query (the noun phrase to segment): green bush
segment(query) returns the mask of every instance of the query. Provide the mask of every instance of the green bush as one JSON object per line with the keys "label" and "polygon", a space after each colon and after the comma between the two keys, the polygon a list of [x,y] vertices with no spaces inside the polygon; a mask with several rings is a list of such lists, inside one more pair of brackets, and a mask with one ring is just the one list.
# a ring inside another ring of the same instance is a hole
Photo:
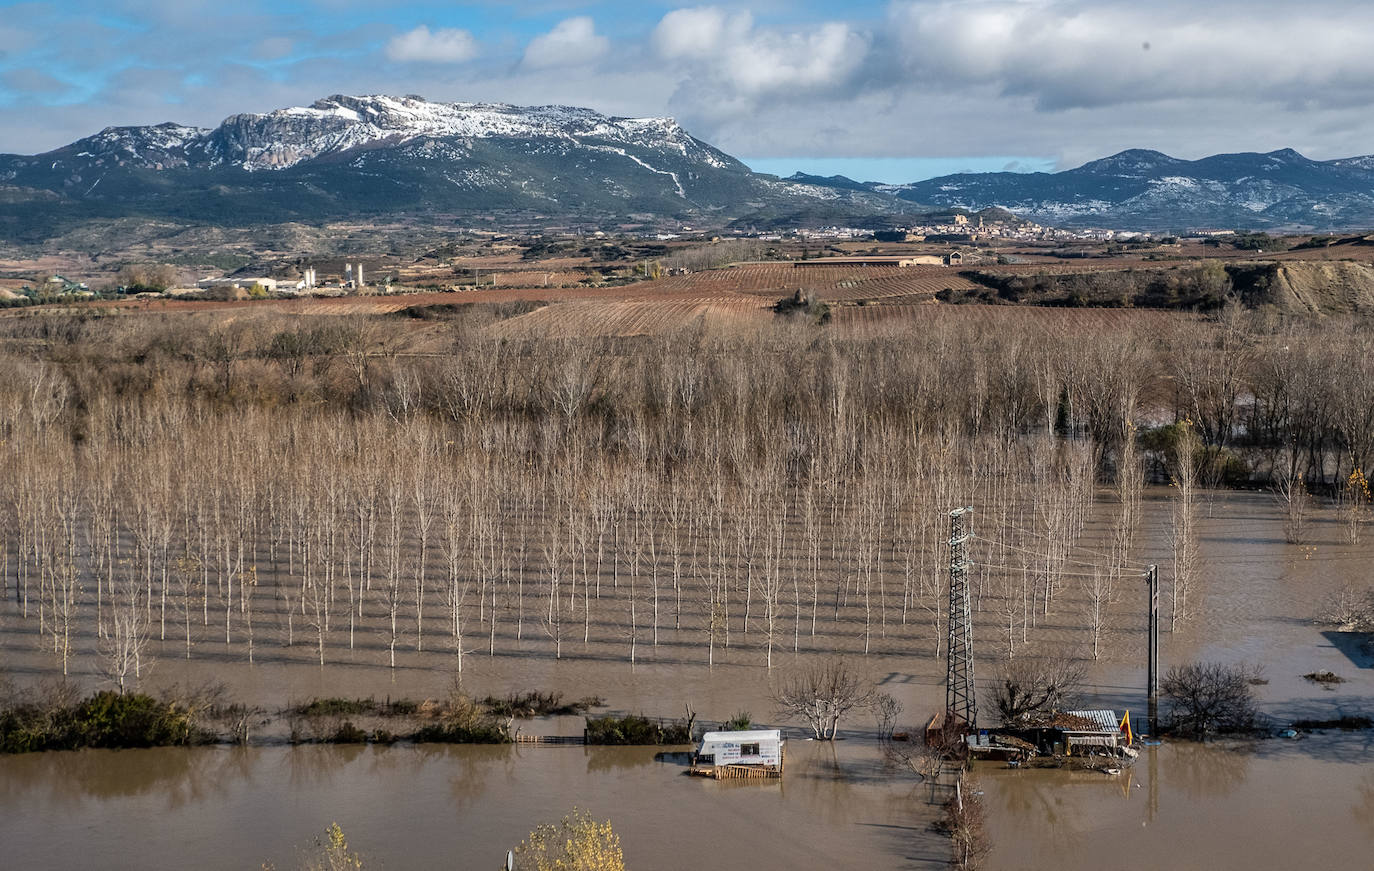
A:
{"label": "green bush", "polygon": [[418,743],[496,744],[510,743],[511,739],[500,725],[494,722],[485,722],[466,724],[452,722],[431,725],[422,728],[413,735],[413,740]]}
{"label": "green bush", "polygon": [[751,716],[748,712],[740,711],[732,719],[722,724],[721,731],[749,731],[752,727],[752,723]]}
{"label": "green bush", "polygon": [[105,690],[76,703],[44,703],[40,701],[26,701],[11,705],[0,712],[0,752],[13,753],[82,748],[135,748],[191,744],[199,735],[189,712],[176,704],[141,694],[123,695]]}
{"label": "green bush", "polygon": [[418,743],[471,743],[492,744],[509,743],[511,738],[503,723],[491,714],[486,708],[462,692],[454,692],[445,702],[440,722],[420,728],[412,737]]}
{"label": "green bush", "polygon": [[361,744],[367,742],[368,736],[366,732],[352,723],[352,721],[345,720],[337,729],[332,739],[333,743],[344,744]]}
{"label": "green bush", "polygon": [[321,699],[313,699],[309,702],[296,707],[295,711],[298,715],[308,717],[345,716],[356,716],[366,714],[379,713],[379,705],[374,699],[351,699],[332,697]]}
{"label": "green bush", "polygon": [[682,721],[660,722],[641,716],[632,715],[623,717],[607,716],[587,719],[584,734],[586,744],[601,745],[672,745],[692,743],[688,724]]}
{"label": "green bush", "polygon": [[603,700],[598,697],[585,697],[576,701],[564,702],[562,693],[542,693],[535,691],[523,693],[513,693],[503,698],[489,696],[482,700],[482,704],[495,716],[527,718],[537,716],[557,716],[582,714],[591,707],[603,704]]}
{"label": "green bush", "polygon": [[112,691],[98,693],[84,701],[75,713],[76,724],[81,733],[81,746],[119,748],[185,745],[190,742],[193,730],[190,718],[173,704],[162,702],[143,694],[121,695]]}
{"label": "green bush", "polygon": [[792,296],[783,298],[777,301],[773,307],[773,311],[777,314],[785,317],[804,316],[816,325],[827,325],[831,319],[831,309],[829,304],[817,298],[814,294],[806,293],[799,289]]}

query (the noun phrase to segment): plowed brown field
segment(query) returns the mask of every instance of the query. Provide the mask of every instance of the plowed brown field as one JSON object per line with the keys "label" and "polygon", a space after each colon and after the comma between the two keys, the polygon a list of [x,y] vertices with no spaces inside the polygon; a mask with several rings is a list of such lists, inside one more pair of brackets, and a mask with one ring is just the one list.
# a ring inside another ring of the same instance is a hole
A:
{"label": "plowed brown field", "polygon": [[660,335],[695,325],[705,326],[709,329],[722,329],[766,322],[772,316],[765,302],[746,296],[708,300],[610,301],[585,301],[546,306],[533,312],[500,322],[489,328],[489,332],[504,337],[550,336],[555,337]]}
{"label": "plowed brown field", "polygon": [[[894,267],[796,266],[790,263],[755,263],[617,286],[590,287],[500,286],[462,291],[247,301],[142,299],[62,307],[63,311],[80,311],[90,306],[132,314],[218,311],[269,312],[290,315],[385,315],[420,306],[533,301],[549,303],[537,310],[492,324],[488,329],[500,336],[633,336],[662,334],[696,324],[715,330],[768,322],[772,303],[800,289],[832,304],[832,323],[852,335],[876,335],[915,321],[942,319],[984,323],[989,329],[1029,321],[1056,331],[1092,331],[1125,321],[1172,320],[1189,315],[1159,311],[1040,308],[1022,306],[942,305],[934,297],[943,289],[967,290],[977,286],[955,270],[937,266]],[[56,311],[56,306],[5,310],[0,316],[27,316]],[[541,273],[515,272],[499,275],[502,282],[545,275]],[[575,273],[552,272],[551,285]],[[1085,271],[1085,265],[1077,264],[1062,271]]]}
{"label": "plowed brown field", "polygon": [[939,266],[887,267],[813,266],[800,267],[790,263],[755,263],[662,279],[652,283],[653,288],[666,292],[680,292],[690,288],[702,293],[742,293],[776,298],[799,289],[827,300],[875,299],[916,294],[933,294],[945,288],[963,289],[974,286],[954,270]]}

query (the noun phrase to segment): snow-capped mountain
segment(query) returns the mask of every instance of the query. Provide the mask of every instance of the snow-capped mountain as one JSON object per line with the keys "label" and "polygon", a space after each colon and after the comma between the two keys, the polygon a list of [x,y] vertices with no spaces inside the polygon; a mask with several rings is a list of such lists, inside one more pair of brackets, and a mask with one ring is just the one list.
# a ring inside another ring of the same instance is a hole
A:
{"label": "snow-capped mountain", "polygon": [[974,209],[998,206],[1041,223],[1065,226],[1100,226],[1135,229],[1183,229],[1193,227],[1289,228],[1301,229],[1362,228],[1374,227],[1374,156],[1315,162],[1289,148],[1264,154],[1252,153],[1217,155],[1194,161],[1181,160],[1156,151],[1130,150],[1059,173],[988,173],[951,175],[905,185],[866,185],[869,189],[926,204]]}
{"label": "snow-capped mountain", "polygon": [[783,182],[753,173],[736,159],[691,136],[671,118],[612,118],[587,109],[563,106],[517,107],[503,104],[430,102],[417,97],[331,96],[308,106],[232,116],[212,130],[169,124],[111,128],[48,153],[34,156],[0,155],[0,186],[6,193],[0,213],[16,217],[23,202],[52,204],[54,192],[76,213],[92,217],[140,214],[209,219],[225,223],[323,219],[389,213],[447,213],[500,210],[533,210],[543,214],[612,218],[629,214],[741,216],[763,209],[828,204],[867,214],[885,211],[896,201],[885,195],[862,190],[839,194],[827,187]]}
{"label": "snow-capped mountain", "polygon": [[0,155],[0,238],[44,239],[82,220],[134,216],[234,225],[400,216],[517,213],[533,220],[575,218],[614,225],[629,216],[675,218],[721,224],[737,219],[748,226],[876,225],[927,209],[1000,207],[1049,225],[1181,230],[1190,227],[1366,228],[1374,226],[1374,156],[1314,162],[1291,150],[1180,160],[1155,151],[1130,150],[1060,173],[962,173],[900,186],[799,174],[785,180],[759,174],[665,118],[617,118],[576,107],[432,102],[416,97],[335,95],[306,106],[232,116],[211,130],[168,123],[143,127],[114,127],[42,155]]}
{"label": "snow-capped mountain", "polygon": [[586,109],[563,106],[520,107],[481,103],[432,103],[417,97],[359,96],[335,95],[305,107],[284,108],[265,114],[235,114],[213,129],[187,127],[169,123],[148,127],[109,128],[62,150],[77,162],[114,160],[117,164],[156,169],[180,166],[208,168],[226,165],[250,171],[286,169],[311,159],[381,143],[398,144],[419,138],[491,139],[564,139],[670,149],[723,169],[735,161],[691,137],[671,118],[610,118]]}

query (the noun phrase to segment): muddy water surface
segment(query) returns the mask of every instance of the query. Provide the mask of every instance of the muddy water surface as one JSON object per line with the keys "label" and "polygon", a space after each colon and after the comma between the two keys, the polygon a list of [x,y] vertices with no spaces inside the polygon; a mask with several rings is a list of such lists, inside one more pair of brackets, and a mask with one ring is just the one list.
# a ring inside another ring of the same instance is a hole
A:
{"label": "muddy water surface", "polygon": [[659,757],[655,748],[509,747],[305,747],[215,748],[64,752],[0,758],[0,834],[6,868],[257,868],[269,860],[281,868],[296,867],[300,847],[336,820],[371,868],[493,868],[539,821],[556,820],[575,806],[615,823],[630,867],[638,869],[731,869],[938,868],[948,855],[944,842],[930,832],[918,787],[884,775],[872,744],[857,740],[830,747],[797,740],[790,745],[785,781],[765,784],[721,783],[685,776],[681,759]]}
{"label": "muddy water surface", "polygon": [[1374,747],[1366,735],[1334,734],[1240,745],[1167,744],[1146,750],[1135,766],[1114,777],[1092,772],[1018,771],[985,766],[979,773],[986,797],[993,852],[988,866],[999,871],[1050,869],[1069,871],[1123,867],[1252,871],[1256,869],[1311,869],[1368,868],[1374,860]]}

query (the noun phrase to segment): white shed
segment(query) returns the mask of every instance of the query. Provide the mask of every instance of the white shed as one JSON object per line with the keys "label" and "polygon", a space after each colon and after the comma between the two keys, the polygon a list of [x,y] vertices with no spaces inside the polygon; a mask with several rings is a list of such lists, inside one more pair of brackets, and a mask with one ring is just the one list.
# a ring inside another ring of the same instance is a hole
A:
{"label": "white shed", "polygon": [[761,775],[766,776],[781,776],[785,752],[781,730],[713,731],[705,733],[692,765],[692,772],[716,777]]}

